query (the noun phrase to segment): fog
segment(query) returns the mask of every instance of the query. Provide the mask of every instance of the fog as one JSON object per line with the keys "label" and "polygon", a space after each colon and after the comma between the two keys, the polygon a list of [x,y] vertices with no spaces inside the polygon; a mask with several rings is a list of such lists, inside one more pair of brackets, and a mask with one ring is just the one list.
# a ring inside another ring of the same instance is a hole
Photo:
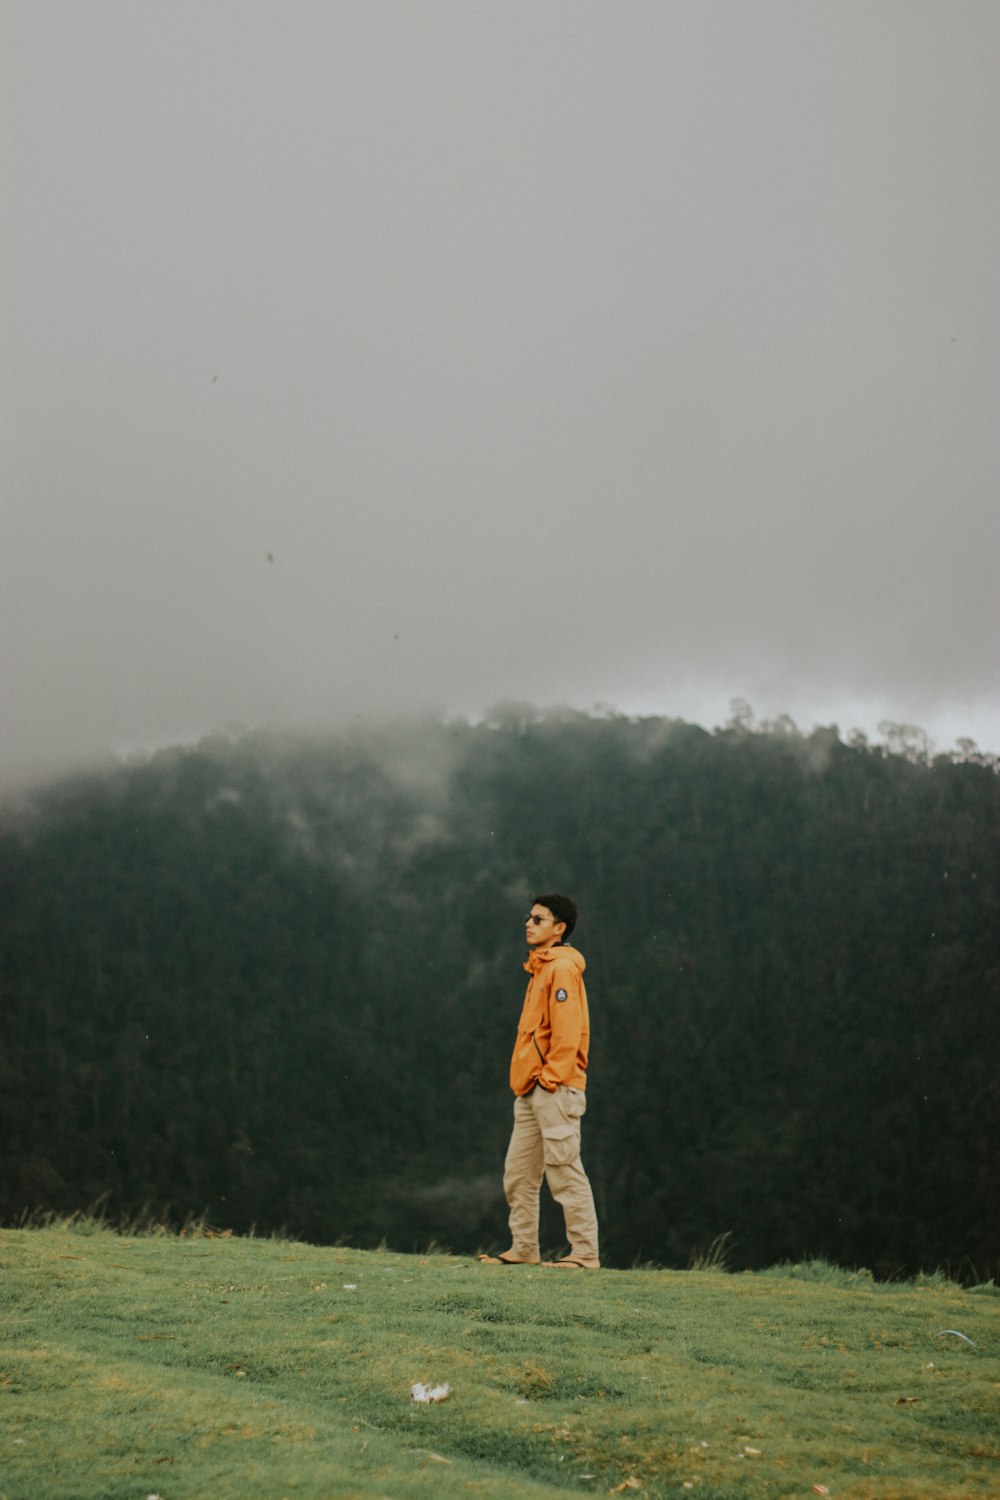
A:
{"label": "fog", "polygon": [[11,223],[3,282],[2,776],[9,780],[239,724],[310,729],[420,709],[477,715],[499,700],[594,705],[720,722],[732,696],[802,723],[916,722],[942,746],[963,734],[1000,751],[997,462],[1000,343],[997,65],[1000,12],[989,0],[757,0],[751,5],[698,0],[316,3],[237,0],[5,0],[3,18],[4,171]]}

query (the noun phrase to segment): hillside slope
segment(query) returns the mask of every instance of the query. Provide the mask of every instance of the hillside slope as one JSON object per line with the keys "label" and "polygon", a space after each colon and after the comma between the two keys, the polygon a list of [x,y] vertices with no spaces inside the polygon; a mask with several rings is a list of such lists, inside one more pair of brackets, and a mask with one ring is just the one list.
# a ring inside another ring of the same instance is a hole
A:
{"label": "hillside slope", "polygon": [[[414,1249],[431,1240],[468,1253],[506,1233],[499,1173],[511,1123],[507,1065],[523,994],[523,916],[533,891],[565,889],[579,900],[592,1030],[584,1156],[597,1199],[605,1262],[688,1265],[691,1255],[727,1231],[741,1269],[816,1256],[890,1276],[947,1266],[967,1280],[995,1275],[1000,1219],[995,1147],[1000,1131],[1000,774],[989,764],[917,761],[816,734],[715,732],[665,721],[514,713],[481,726],[433,724],[320,743],[221,740],[45,790],[0,814],[0,1222],[17,1222],[22,1210],[83,1211],[103,1197],[115,1219],[149,1208],[178,1225],[191,1214],[237,1232],[285,1230],[309,1240]],[[543,1243],[554,1245],[562,1223],[547,1221]]]}
{"label": "hillside slope", "polygon": [[[255,1239],[123,1235],[87,1224],[0,1232],[0,1286],[4,1339],[0,1379],[0,1496],[5,1500],[203,1500],[451,1497],[528,1500],[560,1494],[699,1495],[717,1500],[771,1500],[810,1495],[818,1484],[840,1500],[938,1500],[997,1494],[1000,1297],[943,1283],[889,1287],[816,1265],[758,1274],[504,1270],[445,1255],[412,1256]],[[449,1398],[431,1406],[410,1401],[414,1382],[449,1383]]]}

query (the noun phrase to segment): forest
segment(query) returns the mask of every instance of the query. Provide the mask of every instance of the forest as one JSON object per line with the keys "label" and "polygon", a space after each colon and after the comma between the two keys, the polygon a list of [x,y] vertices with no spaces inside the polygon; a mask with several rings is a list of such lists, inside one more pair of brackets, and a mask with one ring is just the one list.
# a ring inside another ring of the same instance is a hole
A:
{"label": "forest", "polygon": [[[788,719],[758,725],[744,705],[714,732],[675,720],[508,705],[476,723],[435,718],[303,739],[263,733],[229,733],[9,796],[0,811],[3,1006],[0,1015],[0,1221],[100,1207],[111,1219],[150,1214],[179,1224],[192,1215],[237,1232],[287,1232],[315,1242],[471,1251],[507,1243],[500,1174],[512,1113],[506,1070],[524,988],[523,916],[534,893],[560,889],[577,899],[593,1030],[583,1157],[595,1189],[607,1264],[687,1266],[724,1234],[734,1269],[821,1257],[888,1277],[941,1267],[970,1282],[1000,1274],[1000,767],[970,744],[933,757],[920,736],[895,726],[878,745],[829,727],[802,734]],[[558,1250],[562,1221],[546,1201],[543,1243]]]}

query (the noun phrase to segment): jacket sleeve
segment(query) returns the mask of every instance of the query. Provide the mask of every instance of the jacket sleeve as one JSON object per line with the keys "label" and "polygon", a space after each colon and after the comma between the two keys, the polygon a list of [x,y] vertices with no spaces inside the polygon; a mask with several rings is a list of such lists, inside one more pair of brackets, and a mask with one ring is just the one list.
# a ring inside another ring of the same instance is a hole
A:
{"label": "jacket sleeve", "polygon": [[[548,1005],[551,1034],[546,1059],[538,1078],[542,1087],[551,1091],[564,1084],[575,1073],[583,1026],[582,988],[579,973],[574,966],[556,964],[554,968],[548,995]],[[559,1000],[555,997],[560,989],[567,991],[566,1000]]]}

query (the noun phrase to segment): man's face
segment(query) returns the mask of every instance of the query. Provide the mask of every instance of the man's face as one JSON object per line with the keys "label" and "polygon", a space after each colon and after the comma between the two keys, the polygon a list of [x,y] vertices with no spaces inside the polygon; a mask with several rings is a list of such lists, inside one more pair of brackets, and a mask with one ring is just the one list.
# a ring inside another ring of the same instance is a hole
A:
{"label": "man's face", "polygon": [[535,902],[526,920],[526,941],[530,947],[546,947],[560,940],[565,930],[565,922],[557,921],[549,909]]}

